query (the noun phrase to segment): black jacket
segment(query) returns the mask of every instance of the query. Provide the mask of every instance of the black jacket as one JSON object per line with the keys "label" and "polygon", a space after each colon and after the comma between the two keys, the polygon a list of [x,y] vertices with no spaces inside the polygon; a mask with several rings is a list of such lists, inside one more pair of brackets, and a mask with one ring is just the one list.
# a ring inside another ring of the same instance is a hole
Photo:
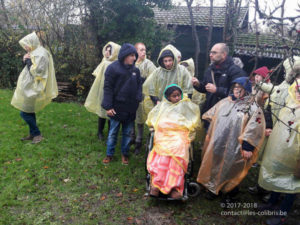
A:
{"label": "black jacket", "polygon": [[[225,61],[218,67],[217,66],[213,64],[209,66],[204,75],[203,81],[200,82],[200,86],[198,87],[194,86],[194,88],[198,91],[202,93],[206,93],[206,100],[202,107],[201,112],[202,115],[212,107],[219,101],[224,98],[228,96],[230,90],[231,84],[231,82],[235,79],[239,77],[244,77],[248,75],[241,68],[234,64],[234,63],[231,57],[227,57]],[[214,73],[215,81],[217,89],[216,93],[211,93],[206,91],[205,87],[207,83],[211,83],[213,84],[212,76],[211,75],[211,71],[215,72]]]}
{"label": "black jacket", "polygon": [[121,48],[118,56],[118,60],[109,65],[105,71],[104,92],[103,100],[101,106],[106,110],[114,109],[116,111],[116,115],[110,118],[120,121],[131,121],[135,120],[136,111],[139,105],[139,102],[142,101],[142,80],[139,69],[132,65],[127,65],[123,64],[125,57],[133,53],[137,56],[137,52],[133,45],[126,43],[121,46]]}

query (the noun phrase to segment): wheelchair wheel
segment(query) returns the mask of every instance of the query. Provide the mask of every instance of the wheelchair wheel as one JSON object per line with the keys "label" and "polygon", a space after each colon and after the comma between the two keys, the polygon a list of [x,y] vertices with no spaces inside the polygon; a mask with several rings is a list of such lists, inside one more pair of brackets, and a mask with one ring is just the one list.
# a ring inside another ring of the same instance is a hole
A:
{"label": "wheelchair wheel", "polygon": [[200,191],[201,191],[200,186],[198,183],[194,182],[190,182],[188,185],[187,189],[187,193],[189,197],[195,197],[199,195]]}

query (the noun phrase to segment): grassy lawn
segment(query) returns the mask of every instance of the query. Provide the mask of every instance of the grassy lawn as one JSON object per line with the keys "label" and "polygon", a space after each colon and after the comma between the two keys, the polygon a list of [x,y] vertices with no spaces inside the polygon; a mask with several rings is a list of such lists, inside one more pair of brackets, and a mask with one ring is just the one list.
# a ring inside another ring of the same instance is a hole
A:
{"label": "grassy lawn", "polygon": [[[104,157],[106,151],[105,144],[98,141],[96,136],[97,122],[97,115],[87,112],[82,105],[74,103],[52,103],[36,115],[40,130],[45,138],[43,142],[33,146],[30,142],[23,143],[19,139],[28,134],[28,127],[19,115],[19,111],[13,108],[10,103],[13,92],[9,90],[0,90],[0,212],[0,224],[206,224],[262,224],[266,217],[258,216],[222,216],[219,199],[212,201],[205,200],[202,193],[199,197],[183,202],[164,202],[144,197],[145,191],[145,180],[144,155],[131,155],[129,166],[122,166],[121,161],[120,145],[118,145],[113,162],[107,166],[102,165],[101,161]],[[241,191],[238,202],[243,203],[259,202],[257,198],[247,193],[247,187],[253,184],[257,176],[257,170],[253,169],[250,174],[241,185]],[[291,216],[292,224],[300,219],[295,212],[299,206],[295,206]],[[239,207],[232,210],[239,211],[248,209]],[[201,156],[197,151],[198,161]],[[248,210],[254,211],[253,207]],[[194,169],[198,170],[199,165]]]}

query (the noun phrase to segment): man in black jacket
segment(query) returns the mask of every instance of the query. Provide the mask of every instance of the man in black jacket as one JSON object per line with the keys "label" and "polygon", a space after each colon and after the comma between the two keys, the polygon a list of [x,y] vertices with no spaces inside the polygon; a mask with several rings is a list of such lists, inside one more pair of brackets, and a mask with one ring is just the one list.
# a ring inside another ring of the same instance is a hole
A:
{"label": "man in black jacket", "polygon": [[130,137],[130,133],[133,127],[137,109],[141,100],[142,102],[142,80],[139,69],[134,66],[138,55],[134,46],[125,42],[121,48],[118,56],[118,60],[109,65],[105,71],[104,94],[102,103],[102,107],[107,110],[107,114],[110,118],[110,128],[107,143],[107,151],[106,156],[103,160],[103,164],[108,164],[112,159],[117,141],[120,125],[122,125],[122,141],[121,145],[122,159],[122,163],[126,165],[128,164],[128,160]]}
{"label": "man in black jacket", "polygon": [[[202,93],[206,93],[206,100],[201,110],[202,115],[212,107],[219,101],[224,98],[228,96],[230,89],[232,81],[239,77],[243,77],[247,75],[239,66],[235,65],[231,57],[228,56],[229,50],[227,45],[223,43],[216,43],[212,48],[210,52],[210,56],[211,64],[205,72],[203,80],[199,81],[197,78],[193,77],[192,80],[193,85],[196,90]],[[207,130],[209,123],[206,121],[204,121],[204,125]]]}

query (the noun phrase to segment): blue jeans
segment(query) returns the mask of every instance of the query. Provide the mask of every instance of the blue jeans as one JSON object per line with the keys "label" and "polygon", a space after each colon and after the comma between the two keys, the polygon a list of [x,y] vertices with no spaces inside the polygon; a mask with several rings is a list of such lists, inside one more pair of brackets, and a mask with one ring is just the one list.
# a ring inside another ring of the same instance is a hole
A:
{"label": "blue jeans", "polygon": [[129,155],[130,141],[131,140],[130,135],[132,129],[134,124],[134,121],[129,121],[122,122],[115,120],[111,118],[110,121],[110,126],[109,133],[107,141],[107,156],[113,156],[115,151],[115,147],[117,142],[119,129],[120,129],[120,125],[122,125],[122,134],[121,151],[122,155],[127,156]]}
{"label": "blue jeans", "polygon": [[29,131],[31,136],[32,135],[34,137],[40,135],[41,133],[37,125],[36,121],[36,117],[35,113],[27,113],[22,111],[21,110],[20,115],[29,126]]}

